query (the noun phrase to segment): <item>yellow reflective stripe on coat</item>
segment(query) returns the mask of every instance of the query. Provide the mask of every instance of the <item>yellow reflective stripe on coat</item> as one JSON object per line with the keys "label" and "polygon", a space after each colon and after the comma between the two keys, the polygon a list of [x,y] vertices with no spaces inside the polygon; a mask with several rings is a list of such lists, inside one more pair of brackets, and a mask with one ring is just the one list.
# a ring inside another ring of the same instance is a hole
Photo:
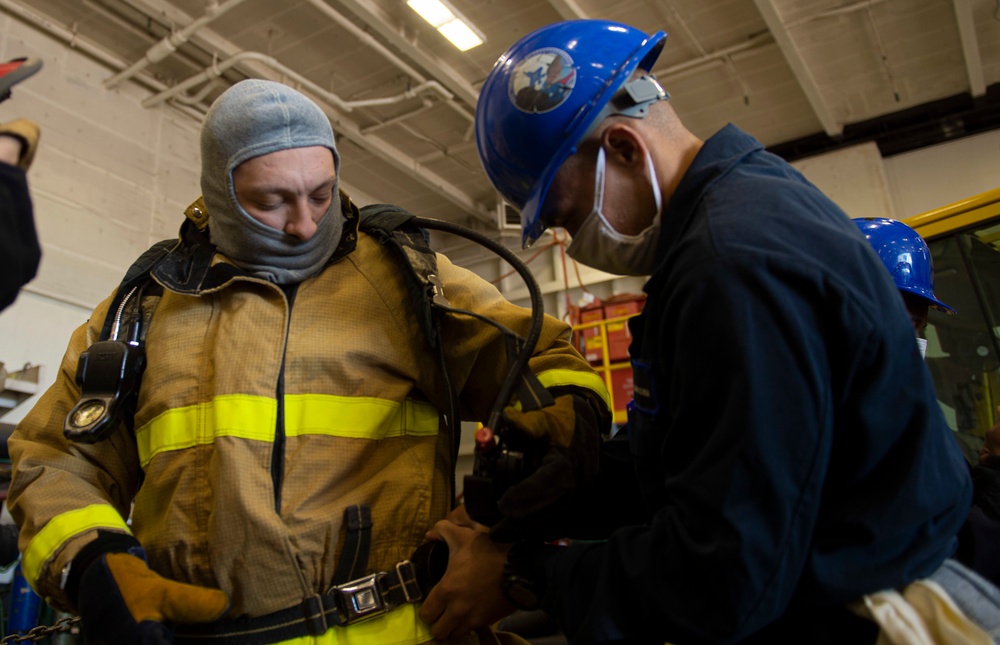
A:
{"label": "yellow reflective stripe on coat", "polygon": [[537,375],[539,380],[544,387],[548,388],[562,386],[576,386],[594,391],[606,405],[608,410],[611,411],[611,400],[609,392],[603,378],[598,373],[572,370],[563,370],[555,369],[545,371]]}
{"label": "yellow reflective stripe on coat", "polygon": [[[431,403],[408,400],[401,403],[375,398],[310,394],[286,396],[284,426],[285,436],[320,435],[378,440],[402,436],[435,436],[438,431],[439,413]],[[235,437],[249,440],[270,442],[274,440],[278,404],[273,398],[247,395],[217,396],[210,402],[168,410],[135,431],[141,465],[145,467],[155,455],[164,452],[211,444],[219,437]]]}
{"label": "yellow reflective stripe on coat", "polygon": [[287,436],[321,435],[378,440],[403,436],[435,436],[439,429],[439,412],[432,404],[408,399],[401,404],[387,400],[368,397],[352,397],[312,394],[299,395],[289,395],[285,397],[285,430]]}
{"label": "yellow reflective stripe on coat", "polygon": [[434,642],[429,626],[418,617],[419,605],[408,604],[397,608],[383,616],[363,622],[343,627],[333,627],[320,636],[307,636],[281,641],[273,645],[415,645]]}
{"label": "yellow reflective stripe on coat", "polygon": [[26,579],[34,587],[45,563],[72,537],[94,529],[106,529],[131,533],[125,521],[114,507],[107,505],[91,505],[86,507],[60,514],[52,518],[35,536],[30,542],[22,557],[22,569]]}

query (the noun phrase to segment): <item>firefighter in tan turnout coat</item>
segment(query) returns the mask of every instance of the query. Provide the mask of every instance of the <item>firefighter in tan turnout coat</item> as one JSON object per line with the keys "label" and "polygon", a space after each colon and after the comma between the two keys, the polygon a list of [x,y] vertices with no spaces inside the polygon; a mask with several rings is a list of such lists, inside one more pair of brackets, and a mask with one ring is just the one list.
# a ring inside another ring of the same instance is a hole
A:
{"label": "firefighter in tan turnout coat", "polygon": [[[249,79],[232,87],[215,102],[202,131],[203,208],[191,209],[179,239],[151,273],[158,290],[139,292],[146,362],[135,408],[101,441],[81,444],[64,438],[63,421],[82,395],[76,380],[79,356],[98,339],[121,297],[104,300],[71,339],[56,381],[19,425],[9,443],[15,469],[8,504],[19,526],[25,576],[53,606],[79,612],[87,639],[106,642],[325,643],[417,644],[433,640],[419,615],[421,593],[407,562],[430,528],[450,510],[454,494],[451,438],[442,418],[449,412],[448,385],[457,393],[463,418],[485,421],[508,366],[502,333],[472,316],[446,315],[439,329],[442,357],[420,325],[398,260],[359,227],[359,211],[338,188],[339,158],[327,117],[307,97],[276,83]],[[570,476],[586,478],[608,408],[605,384],[570,345],[568,327],[547,316],[529,368],[557,398],[571,396],[576,434],[565,465]],[[508,302],[490,284],[437,255],[438,273],[452,308],[473,311],[525,335],[531,313]],[[379,592],[385,606],[365,607],[369,595],[342,590],[354,586]],[[369,608],[376,617],[359,620]]]}

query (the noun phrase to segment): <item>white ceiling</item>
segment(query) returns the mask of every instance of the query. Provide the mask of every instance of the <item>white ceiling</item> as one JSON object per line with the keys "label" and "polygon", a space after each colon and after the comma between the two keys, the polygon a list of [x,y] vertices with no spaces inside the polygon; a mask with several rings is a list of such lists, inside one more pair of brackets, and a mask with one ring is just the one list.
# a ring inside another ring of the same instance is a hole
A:
{"label": "white ceiling", "polygon": [[339,138],[345,182],[381,201],[397,203],[420,215],[457,221],[484,229],[497,229],[497,199],[480,167],[471,126],[478,90],[495,60],[512,42],[539,26],[562,19],[589,17],[624,21],[648,31],[664,30],[670,35],[655,70],[680,115],[694,133],[704,138],[731,121],[771,146],[815,135],[840,136],[845,127],[956,95],[986,96],[987,87],[1000,82],[1000,0],[569,0],[450,0],[486,37],[485,45],[459,53],[399,0],[0,0],[2,11],[76,34],[77,42],[93,46],[118,68],[108,71],[108,88],[130,79],[151,89],[148,106],[167,100],[197,119],[223,88],[249,75],[287,82],[307,92],[326,108]]}

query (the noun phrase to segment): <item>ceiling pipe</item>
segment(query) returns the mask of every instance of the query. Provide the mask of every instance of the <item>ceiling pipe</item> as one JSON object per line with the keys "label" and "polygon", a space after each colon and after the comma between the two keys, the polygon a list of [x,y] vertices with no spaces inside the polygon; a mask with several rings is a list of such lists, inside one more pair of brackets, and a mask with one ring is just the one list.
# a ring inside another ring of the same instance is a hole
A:
{"label": "ceiling pipe", "polygon": [[[132,36],[139,43],[148,42],[153,36],[154,18],[147,15],[145,26],[140,26],[123,17],[119,11],[115,11],[110,7],[109,0],[77,0],[95,15],[88,21],[92,24],[97,20],[110,26],[116,26],[122,31]],[[204,64],[204,59],[195,59],[184,51],[175,52],[178,59],[190,67],[199,68]],[[177,31],[174,26],[164,20],[154,22],[166,31]],[[127,61],[123,58],[123,64],[112,70],[112,74],[122,68],[127,68],[133,59]],[[188,20],[181,24],[187,24]]]}
{"label": "ceiling pipe", "polygon": [[399,150],[377,137],[366,137],[356,124],[344,118],[332,116],[331,121],[336,132],[370,152],[395,168],[409,174],[419,182],[432,189],[447,200],[458,206],[468,215],[491,227],[495,224],[493,215],[460,189],[431,171],[412,158],[401,158]]}
{"label": "ceiling pipe", "polygon": [[[221,77],[222,73],[242,61],[249,60],[259,61],[287,75],[295,80],[306,80],[291,69],[284,66],[272,57],[255,52],[241,52],[219,63],[215,63],[201,72],[184,80],[179,83],[143,100],[142,104],[145,108],[150,108],[170,99],[180,96],[189,89],[211,80]],[[338,107],[342,107],[339,97],[335,97],[335,101]]]}
{"label": "ceiling pipe", "polygon": [[417,70],[403,60],[370,34],[324,2],[323,0],[307,0],[307,4],[313,7],[347,31],[361,42],[374,50],[418,83],[426,82],[427,78]]}
{"label": "ceiling pipe", "polygon": [[[480,204],[457,187],[435,173],[415,162],[405,160],[399,151],[376,137],[365,136],[358,124],[351,121],[341,112],[331,113],[331,107],[336,101],[332,100],[325,108],[337,134],[350,140],[396,169],[410,176],[416,181],[434,191],[448,202],[458,206],[468,216],[490,226],[494,219]],[[250,76],[268,78],[270,69],[284,70],[287,75],[298,80],[319,98],[333,96],[316,84],[289,70],[272,58],[246,53],[242,59],[256,59],[264,63],[248,60],[246,65],[252,72],[243,72]],[[199,42],[207,43],[211,51],[234,52],[233,46],[208,28],[197,35]],[[190,20],[172,5],[163,4],[157,9],[176,23]],[[191,80],[187,87],[179,88],[178,93],[194,87],[199,83],[218,76],[211,71]],[[140,10],[137,0],[122,0]],[[461,114],[471,123],[473,117],[460,109]],[[176,91],[169,95],[179,101],[183,100]],[[157,101],[169,100],[167,95],[162,92]],[[200,123],[204,115],[199,115],[196,119]],[[428,85],[428,89],[436,89],[435,85]],[[160,0],[150,0],[156,5]],[[337,97],[342,104],[347,102]],[[220,64],[213,66],[217,70]],[[164,90],[162,84],[158,90]],[[453,102],[448,103],[458,108]]]}
{"label": "ceiling pipe", "polygon": [[[401,159],[398,151],[376,138],[365,137],[357,125],[344,119],[331,117],[335,129],[367,150],[399,170],[412,174],[415,180],[435,190],[448,201],[461,208],[468,215],[488,225],[494,224],[494,216],[459,189],[437,175],[412,162],[408,163]],[[70,46],[103,63],[113,70],[118,71],[128,67],[128,63],[86,41],[78,40],[75,33],[26,8],[12,0],[0,0],[0,6],[40,29],[65,42]],[[163,83],[141,73],[130,80],[162,95],[169,88]],[[204,114],[173,101],[172,107],[199,123],[203,120]],[[322,96],[330,94],[307,79],[302,79],[303,83]],[[209,74],[205,80],[211,80],[215,75]],[[279,69],[284,67],[274,61]],[[260,54],[251,57],[261,59]],[[194,81],[191,86],[197,85],[198,81]],[[178,96],[177,101],[185,100]]]}
{"label": "ceiling pipe", "polygon": [[[474,111],[478,101],[479,92],[458,72],[427,51],[418,47],[400,32],[398,20],[392,19],[380,5],[372,0],[339,0],[338,4],[343,5],[350,12],[365,23],[386,41],[392,44],[394,48],[400,51],[409,59],[416,62],[421,68],[429,71],[453,93],[459,102]],[[309,0],[314,3],[321,0]]]}
{"label": "ceiling pipe", "polygon": [[417,97],[427,90],[431,90],[436,93],[447,101],[451,100],[454,97],[439,82],[431,80],[423,83],[400,94],[390,97],[349,101],[345,103],[351,108],[368,107],[394,104],[408,99]]}
{"label": "ceiling pipe", "polygon": [[[123,65],[121,61],[107,52],[84,41],[77,40],[75,33],[57,24],[10,0],[0,0],[0,6],[23,19],[31,24],[68,43],[72,47],[79,50],[116,69],[120,69]],[[158,89],[162,89],[167,86],[148,79],[142,79],[146,85],[155,84],[159,85]]]}
{"label": "ceiling pipe", "polygon": [[[83,53],[115,70],[120,70],[126,67],[127,63],[104,50],[85,41],[79,39],[75,33],[55,23],[12,0],[0,0],[0,6],[32,25],[58,39],[63,41],[70,47]],[[134,78],[134,82],[158,92],[167,89],[166,85],[145,75],[139,75]],[[173,106],[186,115],[199,121],[203,118],[197,111],[182,106]]]}
{"label": "ceiling pipe", "polygon": [[[331,101],[339,106],[348,105],[363,107],[391,104],[414,96],[423,89],[431,89],[441,96],[445,103],[470,123],[475,117],[457,103],[453,94],[437,81],[430,80],[395,54],[379,41],[321,0],[305,0],[308,4],[349,32],[366,46],[370,47],[418,83],[417,87],[411,89],[399,96],[386,99],[375,99],[367,103],[361,101],[349,104],[338,97]],[[230,0],[222,5],[214,4],[207,8],[204,15],[151,47],[142,58],[118,74],[105,81],[105,87],[112,88],[152,64],[164,60],[180,46],[188,41],[203,27],[247,0]],[[242,59],[255,58],[273,68],[281,68],[286,75],[299,78],[301,83],[320,87],[282,65],[272,57],[265,59],[246,56]],[[215,79],[219,75],[207,70],[202,80]],[[165,98],[151,97],[148,107],[158,104]],[[186,85],[184,89],[197,85],[198,81],[193,78],[191,85]],[[322,90],[318,90],[323,95],[336,96]],[[190,99],[178,98],[182,102],[190,104]],[[165,97],[171,98],[180,94],[176,93]]]}
{"label": "ceiling pipe", "polygon": [[197,31],[210,22],[246,1],[247,0],[230,0],[222,5],[213,3],[206,9],[205,14],[180,30],[165,37],[148,49],[144,56],[124,70],[105,81],[105,87],[110,89],[130,78],[150,65],[161,61],[168,57],[181,45],[187,42]]}
{"label": "ceiling pipe", "polygon": [[[492,218],[471,198],[456,187],[426,169],[400,159],[398,150],[375,138],[364,136],[357,125],[338,115],[332,116],[328,113],[331,123],[336,131],[400,170],[411,173],[416,180],[437,191],[443,197],[461,208],[468,214],[487,223],[492,223]],[[179,97],[179,93],[202,82],[216,78],[224,70],[242,60],[257,61],[271,66],[280,73],[284,73],[321,99],[325,104],[336,106],[343,112],[350,112],[352,105],[282,65],[272,58],[256,52],[242,52],[173,87],[143,101],[144,107],[151,107],[166,100]],[[417,90],[430,89],[437,91],[445,91],[438,83],[431,81],[418,88],[414,88],[414,96]],[[408,92],[388,99],[406,99]],[[372,99],[364,102],[378,101],[383,99]]]}
{"label": "ceiling pipe", "polygon": [[205,84],[197,94],[192,96],[188,95],[179,95],[174,98],[176,101],[185,105],[193,106],[197,106],[203,102],[210,92],[218,86],[217,79],[213,79]]}
{"label": "ceiling pipe", "polygon": [[242,61],[251,60],[263,63],[305,87],[328,103],[345,112],[351,112],[354,108],[393,104],[418,96],[425,91],[433,91],[448,101],[453,97],[441,84],[435,81],[427,81],[396,96],[347,102],[337,95],[324,89],[314,82],[284,65],[272,57],[258,52],[240,52],[220,63],[214,64],[203,71],[173,86],[143,100],[142,105],[147,108],[153,107],[167,100],[183,96],[186,91],[205,82],[221,77],[222,73]]}
{"label": "ceiling pipe", "polygon": [[366,135],[381,129],[409,119],[419,115],[435,107],[434,103],[426,100],[422,106],[413,110],[395,116],[370,126],[362,128],[362,133]]}
{"label": "ceiling pipe", "polygon": [[[315,8],[349,32],[361,42],[371,48],[410,77],[419,84],[427,83],[429,79],[393,52],[381,42],[376,39],[367,31],[360,27],[324,2],[324,0],[307,0],[307,3]],[[449,92],[447,103],[453,110],[471,122],[475,120],[473,115],[463,108],[455,100],[454,95]]]}

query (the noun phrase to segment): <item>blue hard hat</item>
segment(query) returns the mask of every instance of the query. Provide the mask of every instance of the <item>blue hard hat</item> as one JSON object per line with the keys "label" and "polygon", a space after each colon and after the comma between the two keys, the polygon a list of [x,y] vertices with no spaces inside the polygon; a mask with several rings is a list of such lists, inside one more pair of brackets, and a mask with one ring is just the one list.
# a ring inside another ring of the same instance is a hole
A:
{"label": "blue hard hat", "polygon": [[898,289],[926,299],[931,307],[952,314],[956,313],[954,309],[941,301],[934,295],[934,281],[933,262],[927,244],[913,228],[899,221],[886,218],[855,218],[853,220],[872,246],[890,273]]}
{"label": "blue hard hat", "polygon": [[666,34],[660,31],[651,36],[631,26],[606,20],[573,20],[547,25],[525,36],[513,45],[498,59],[482,87],[476,110],[475,129],[480,159],[492,183],[507,201],[521,210],[522,242],[527,248],[547,227],[538,217],[550,185],[558,169],[596,125],[611,113],[644,116],[645,105],[669,96],[653,81],[658,93],[640,92],[640,96],[632,96],[632,110],[620,110],[611,105],[611,100],[637,69],[648,73],[662,49]]}

